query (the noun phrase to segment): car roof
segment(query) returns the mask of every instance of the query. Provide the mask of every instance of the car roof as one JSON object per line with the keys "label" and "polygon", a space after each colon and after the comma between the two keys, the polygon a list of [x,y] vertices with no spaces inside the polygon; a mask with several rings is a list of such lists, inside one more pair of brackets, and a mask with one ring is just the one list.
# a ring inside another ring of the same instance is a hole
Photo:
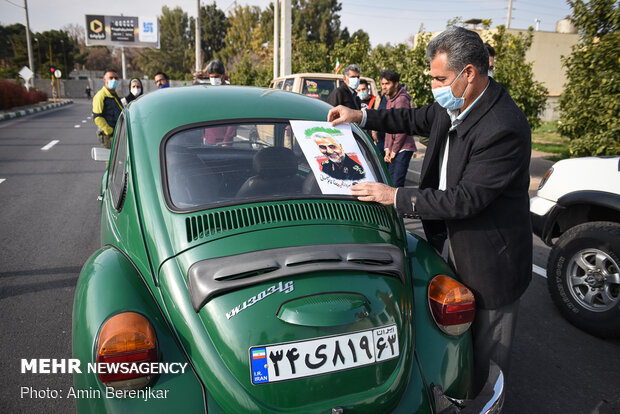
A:
{"label": "car roof", "polygon": [[194,86],[161,89],[150,93],[133,102],[127,109],[128,122],[133,133],[138,128],[149,132],[144,138],[158,143],[168,132],[187,125],[237,119],[281,119],[326,120],[330,105],[312,98],[275,89],[235,86],[194,85]]}
{"label": "car roof", "polygon": [[[341,74],[319,73],[298,73],[296,74],[292,74],[278,77],[273,79],[273,81],[283,80],[288,79],[300,77],[310,77],[320,79],[343,79],[345,75]],[[374,79],[369,77],[361,76],[360,79],[372,80],[374,83]]]}

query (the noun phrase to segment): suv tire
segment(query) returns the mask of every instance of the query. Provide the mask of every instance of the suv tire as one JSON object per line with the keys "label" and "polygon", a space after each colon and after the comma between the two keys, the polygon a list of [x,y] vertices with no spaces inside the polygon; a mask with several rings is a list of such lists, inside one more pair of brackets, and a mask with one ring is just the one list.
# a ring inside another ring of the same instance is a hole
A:
{"label": "suv tire", "polygon": [[562,234],[552,249],[547,263],[547,279],[549,291],[555,304],[566,319],[579,328],[596,336],[604,338],[613,338],[620,337],[620,224],[612,222],[591,222],[575,226]]}

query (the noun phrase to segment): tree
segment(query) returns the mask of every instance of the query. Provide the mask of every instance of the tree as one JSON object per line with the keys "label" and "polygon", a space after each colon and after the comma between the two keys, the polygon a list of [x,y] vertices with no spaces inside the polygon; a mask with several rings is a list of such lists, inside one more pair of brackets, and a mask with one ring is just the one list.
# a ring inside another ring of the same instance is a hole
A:
{"label": "tree", "polygon": [[327,48],[331,50],[339,40],[348,40],[348,30],[341,30],[339,13],[342,9],[342,5],[336,0],[292,0],[292,25],[293,37],[299,40],[324,44]]}
{"label": "tree", "polygon": [[7,26],[0,26],[0,77],[5,78],[16,78],[19,70],[24,66],[28,64],[26,46],[25,26],[21,24],[17,23]]}
{"label": "tree", "polygon": [[256,6],[236,6],[228,17],[229,28],[225,40],[225,47],[215,55],[222,60],[231,74],[231,83],[243,85],[267,86],[272,77],[272,63],[273,53],[272,48],[267,47],[273,32],[269,33],[263,28],[273,24],[273,13],[268,10],[263,12]]}
{"label": "tree", "polygon": [[375,68],[371,65],[370,58],[370,52],[371,48],[368,34],[366,32],[359,30],[354,36],[349,39],[342,39],[336,42],[331,53],[331,67],[334,68],[337,58],[341,64],[343,69],[350,64],[356,64],[360,66],[362,76],[376,77],[376,73],[372,70]]}
{"label": "tree", "polygon": [[226,15],[222,10],[218,8],[214,1],[213,4],[200,7],[201,39],[201,46],[204,61],[208,62],[213,59],[216,54],[225,46],[225,40],[229,24]]}
{"label": "tree", "polygon": [[324,72],[328,73],[333,71],[335,60],[333,65],[329,59],[330,51],[325,44],[313,41],[301,40],[296,40],[294,44],[292,55],[292,69],[293,73],[315,72]]}
{"label": "tree", "polygon": [[190,31],[190,20],[187,13],[179,7],[171,10],[167,6],[163,6],[160,21],[160,49],[146,49],[140,53],[137,62],[145,72],[153,76],[156,72],[161,71],[166,72],[172,79],[191,79],[192,74],[195,61],[195,51],[193,45],[193,36]]}
{"label": "tree", "polygon": [[533,37],[533,30],[531,26],[526,34],[522,33],[516,34],[507,33],[505,26],[501,25],[491,35],[490,43],[494,48],[496,53],[495,57],[496,67],[494,78],[508,91],[515,102],[524,113],[532,129],[538,127],[541,123],[540,117],[545,108],[548,92],[547,88],[540,82],[535,80],[531,62],[527,62],[525,56],[531,46]]}
{"label": "tree", "polygon": [[415,46],[411,46],[403,43],[395,45],[379,45],[372,50],[371,57],[372,64],[374,67],[375,78],[378,78],[380,71],[384,69],[391,69],[396,71],[400,76],[400,83],[406,85],[412,98],[412,105],[416,107],[427,105],[433,102],[433,96],[431,90],[431,78],[428,71],[428,63],[426,57],[426,47],[431,37],[431,33],[424,33],[424,29],[422,25],[415,39]]}
{"label": "tree", "polygon": [[560,133],[570,139],[571,156],[606,155],[620,155],[620,123],[617,118],[620,113],[620,76],[618,70],[618,52],[620,48],[620,7],[616,0],[568,0],[573,10],[571,18],[580,35],[580,42],[573,47],[571,55],[563,58],[563,63],[567,70],[568,81],[560,100],[561,122],[558,129]]}

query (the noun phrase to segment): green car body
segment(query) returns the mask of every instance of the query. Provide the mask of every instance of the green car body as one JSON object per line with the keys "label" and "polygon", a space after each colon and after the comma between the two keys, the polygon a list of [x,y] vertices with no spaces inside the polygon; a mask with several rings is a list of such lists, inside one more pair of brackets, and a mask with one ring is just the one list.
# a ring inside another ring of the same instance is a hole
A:
{"label": "green car body", "polygon": [[[76,399],[78,412],[161,412],[258,413],[321,413],[438,412],[452,403],[447,397],[472,401],[472,349],[469,331],[449,336],[439,329],[429,308],[428,285],[435,274],[453,275],[449,267],[424,240],[407,233],[394,208],[356,200],[352,197],[316,194],[281,197],[229,198],[225,202],[193,204],[175,201],[170,152],[173,140],[188,129],[201,132],[219,123],[257,125],[250,136],[261,135],[262,122],[273,123],[273,132],[290,120],[325,121],[330,106],[320,101],[288,92],[255,88],[197,86],[156,91],[137,100],[125,109],[117,125],[110,163],[101,188],[101,249],[94,253],[82,269],[76,290],[73,314],[73,354],[84,367],[97,361],[97,342],[104,323],[119,313],[134,312],[144,316],[152,325],[157,342],[158,362],[185,364],[185,371],[151,375],[141,393],[119,398],[94,372],[74,373],[75,389],[90,391],[91,398]],[[355,125],[351,126],[377,181],[390,183],[389,175],[368,137]],[[484,397],[483,405],[501,406],[501,380],[493,379],[496,395]],[[254,365],[278,356],[279,360],[271,359],[269,382]],[[364,353],[373,361],[345,369],[345,362],[362,360]],[[223,154],[234,154],[236,143],[215,148]],[[297,370],[328,369],[332,371],[298,376]],[[303,356],[293,352],[306,346],[317,351]],[[272,371],[279,368],[283,377],[285,368],[290,378],[279,380]],[[373,345],[367,345],[364,338],[371,338]]]}

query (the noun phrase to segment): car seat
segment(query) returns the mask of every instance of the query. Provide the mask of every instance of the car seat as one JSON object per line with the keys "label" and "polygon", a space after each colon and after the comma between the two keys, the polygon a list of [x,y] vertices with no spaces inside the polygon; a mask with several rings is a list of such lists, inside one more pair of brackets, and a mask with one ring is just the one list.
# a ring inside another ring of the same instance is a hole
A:
{"label": "car seat", "polygon": [[257,175],[251,177],[246,180],[237,193],[238,198],[256,197],[263,196],[296,194],[301,192],[304,179],[297,175],[297,159],[294,154],[290,149],[282,147],[269,147],[264,148],[257,152],[253,159],[253,168]]}

